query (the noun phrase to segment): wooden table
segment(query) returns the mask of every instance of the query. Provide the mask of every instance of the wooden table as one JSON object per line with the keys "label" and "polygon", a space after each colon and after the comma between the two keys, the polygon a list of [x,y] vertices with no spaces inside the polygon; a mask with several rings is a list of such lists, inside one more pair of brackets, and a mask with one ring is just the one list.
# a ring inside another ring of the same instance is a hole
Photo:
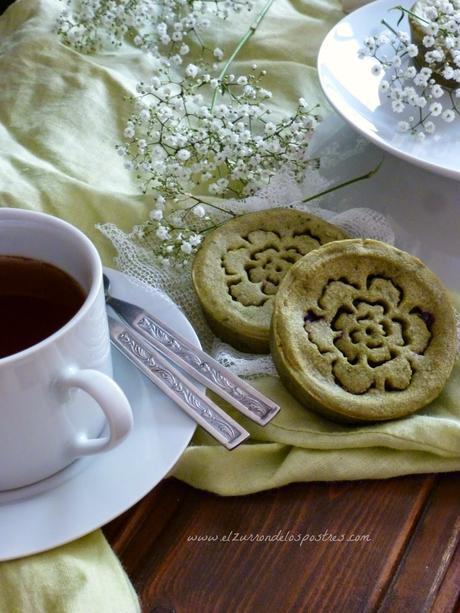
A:
{"label": "wooden table", "polygon": [[[174,479],[167,479],[132,509],[105,527],[104,531],[138,591],[145,611],[159,613],[258,613],[298,612],[317,613],[360,613],[369,612],[440,613],[460,611],[460,473],[414,476],[378,481],[297,484],[249,496],[225,498],[196,490]],[[272,541],[240,540],[251,537],[272,537]],[[290,534],[296,539],[299,533],[306,541],[288,541]],[[208,540],[215,535],[225,540]]]}

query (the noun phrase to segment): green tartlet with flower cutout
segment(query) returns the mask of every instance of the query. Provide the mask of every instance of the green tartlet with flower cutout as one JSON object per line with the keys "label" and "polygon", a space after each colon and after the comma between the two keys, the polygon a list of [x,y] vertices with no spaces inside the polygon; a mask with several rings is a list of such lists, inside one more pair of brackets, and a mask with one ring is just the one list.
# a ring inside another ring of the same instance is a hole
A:
{"label": "green tartlet with flower cutout", "polygon": [[333,225],[311,214],[287,208],[275,208],[239,216],[223,224],[208,234],[194,259],[192,271],[193,284],[199,301],[210,326],[217,336],[240,350],[258,353],[269,353],[270,325],[274,299],[280,283],[291,266],[307,253],[329,242],[346,238],[345,232]]}
{"label": "green tartlet with flower cutout", "polygon": [[294,396],[304,405],[338,421],[353,422],[381,421],[406,416],[425,406],[441,392],[453,368],[457,347],[455,314],[446,290],[438,278],[417,258],[379,241],[354,239],[331,243],[311,252],[290,269],[280,286],[275,302],[271,332],[271,351],[280,376]]}

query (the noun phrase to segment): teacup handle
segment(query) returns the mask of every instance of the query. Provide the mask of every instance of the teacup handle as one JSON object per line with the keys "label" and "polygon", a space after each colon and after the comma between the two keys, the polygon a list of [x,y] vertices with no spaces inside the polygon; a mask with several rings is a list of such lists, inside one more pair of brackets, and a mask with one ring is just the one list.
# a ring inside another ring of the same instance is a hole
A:
{"label": "teacup handle", "polygon": [[90,369],[77,370],[73,369],[61,375],[59,383],[66,388],[79,388],[86,392],[97,402],[104,413],[109,426],[109,435],[101,438],[89,438],[85,435],[81,435],[72,443],[71,452],[78,456],[91,455],[109,450],[114,447],[128,435],[133,425],[133,417],[130,405],[123,391],[110,377],[101,372]]}

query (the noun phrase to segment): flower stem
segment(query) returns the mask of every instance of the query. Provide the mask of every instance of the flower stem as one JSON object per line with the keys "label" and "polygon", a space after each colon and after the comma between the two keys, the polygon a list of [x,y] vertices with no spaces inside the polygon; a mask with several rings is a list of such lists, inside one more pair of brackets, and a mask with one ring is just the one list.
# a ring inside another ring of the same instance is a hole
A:
{"label": "flower stem", "polygon": [[430,21],[429,21],[418,15],[412,11],[407,9],[400,5],[389,9],[392,10],[398,10],[417,19],[422,22],[426,24],[430,24]]}
{"label": "flower stem", "polygon": [[229,210],[219,206],[213,203],[205,201],[201,197],[199,198],[190,193],[186,193],[184,194],[195,201],[195,205],[186,210],[189,210],[194,207],[200,204],[211,207],[222,212],[234,217],[235,216],[237,216],[237,214]]}
{"label": "flower stem", "polygon": [[384,19],[382,19],[380,23],[389,29],[394,35],[398,37],[399,36],[397,31]]}
{"label": "flower stem", "polygon": [[383,162],[383,158],[377,166],[367,173],[361,176],[351,179],[327,189],[323,191],[312,196],[308,196],[300,202],[306,203],[310,201],[318,198],[342,188],[353,184],[366,179],[370,178],[377,173]]}
{"label": "flower stem", "polygon": [[[255,32],[270,8],[274,0],[267,0],[264,6],[245,34],[240,40],[232,53],[226,62],[218,77],[219,82],[223,79],[230,65],[246,43],[252,36]],[[210,108],[211,112],[213,111],[217,98],[219,90],[219,85],[215,87]]]}

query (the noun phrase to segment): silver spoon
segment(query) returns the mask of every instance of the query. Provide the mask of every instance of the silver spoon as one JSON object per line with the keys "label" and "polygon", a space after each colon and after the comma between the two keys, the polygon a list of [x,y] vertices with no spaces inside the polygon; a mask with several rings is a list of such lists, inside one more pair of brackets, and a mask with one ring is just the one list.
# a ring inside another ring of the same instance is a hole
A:
{"label": "silver spoon", "polygon": [[[206,396],[203,391],[194,385],[150,344],[144,343],[142,337],[128,325],[108,316],[111,343],[152,382],[198,424],[202,426],[207,432],[228,449],[233,449],[249,437],[249,433],[232,418]],[[109,296],[110,300],[109,304],[119,301]],[[135,305],[129,305],[136,309]]]}
{"label": "silver spoon", "polygon": [[104,273],[104,289],[107,304],[111,306],[120,317],[151,346],[162,353],[195,379],[218,394],[238,410],[253,421],[263,426],[273,419],[279,410],[279,406],[266,397],[250,385],[232,373],[213,358],[187,340],[151,314],[132,304],[116,298],[110,294],[110,279]]}

